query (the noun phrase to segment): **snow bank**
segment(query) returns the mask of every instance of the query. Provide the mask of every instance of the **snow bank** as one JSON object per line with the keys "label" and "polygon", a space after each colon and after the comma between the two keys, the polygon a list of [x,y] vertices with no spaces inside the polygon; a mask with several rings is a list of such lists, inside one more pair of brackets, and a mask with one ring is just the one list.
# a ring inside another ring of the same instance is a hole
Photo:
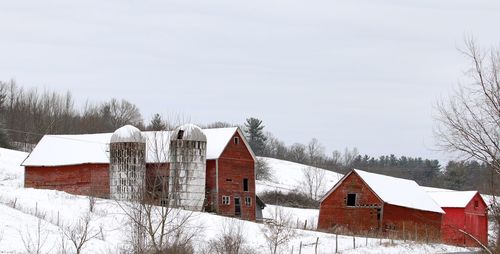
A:
{"label": "snow bank", "polygon": [[21,187],[23,186],[24,176],[24,167],[20,166],[24,159],[27,157],[28,153],[24,152],[18,151],[2,148],[0,148],[0,186],[4,186]]}
{"label": "snow bank", "polygon": [[[267,191],[271,191],[278,190],[286,193],[293,191],[300,190],[303,185],[304,172],[308,167],[315,168],[302,164],[266,157],[258,157],[266,162],[271,169],[273,177],[270,181],[256,181],[256,188],[257,194]],[[330,171],[321,169],[319,170],[324,170],[324,183],[320,193],[320,197],[324,194],[340,180],[344,175]]]}

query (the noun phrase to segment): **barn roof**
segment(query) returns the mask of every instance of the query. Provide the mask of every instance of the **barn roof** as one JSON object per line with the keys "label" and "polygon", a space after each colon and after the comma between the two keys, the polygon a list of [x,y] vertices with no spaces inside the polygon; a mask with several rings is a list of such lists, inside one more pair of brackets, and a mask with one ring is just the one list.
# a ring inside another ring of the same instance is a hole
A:
{"label": "barn roof", "polygon": [[[24,166],[48,166],[71,165],[90,163],[109,163],[109,144],[111,139],[112,133],[104,133],[100,134],[57,135],[45,135],[22,164]],[[148,163],[162,162],[168,162],[169,158],[168,154],[170,141],[171,131],[146,131],[141,134],[146,138],[147,160]],[[202,129],[207,138],[207,159],[218,159],[233,136],[237,132],[244,136],[237,127],[229,128]],[[253,157],[255,156],[244,138],[243,139]]]}
{"label": "barn roof", "polygon": [[425,191],[425,190],[414,181],[405,179],[382,175],[368,172],[356,169],[353,169],[350,173],[346,174],[321,200],[321,202],[335,190],[349,175],[354,173],[358,175],[379,198],[385,203],[420,210],[441,213],[445,213],[441,208]]}
{"label": "barn roof", "polygon": [[424,188],[427,192],[435,201],[440,207],[447,208],[463,208],[467,206],[473,198],[479,192],[475,191],[465,191],[443,190],[434,190],[431,188]]}

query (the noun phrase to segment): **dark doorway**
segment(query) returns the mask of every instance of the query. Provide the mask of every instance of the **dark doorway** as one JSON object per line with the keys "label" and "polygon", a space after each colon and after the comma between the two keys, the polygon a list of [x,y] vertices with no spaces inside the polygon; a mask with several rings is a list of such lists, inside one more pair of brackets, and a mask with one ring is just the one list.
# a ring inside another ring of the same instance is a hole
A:
{"label": "dark doorway", "polygon": [[241,217],[241,204],[240,199],[239,197],[235,197],[234,199],[235,205],[235,216],[237,217]]}

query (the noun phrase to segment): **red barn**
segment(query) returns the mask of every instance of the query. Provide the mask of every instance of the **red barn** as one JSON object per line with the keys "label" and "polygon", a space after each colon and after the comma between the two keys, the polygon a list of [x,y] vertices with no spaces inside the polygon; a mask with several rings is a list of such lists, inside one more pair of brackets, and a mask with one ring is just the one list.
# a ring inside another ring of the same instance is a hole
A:
{"label": "red barn", "polygon": [[401,238],[436,239],[440,238],[441,223],[444,212],[424,190],[414,181],[376,174],[354,169],[343,177],[321,200],[318,225],[318,229],[327,231],[336,228],[343,228],[355,233],[364,234],[390,234],[395,237]]}
{"label": "red barn", "polygon": [[[64,191],[74,194],[108,197],[110,192],[109,177],[109,144],[112,133],[104,133],[102,134],[65,135],[45,135],[40,141],[22,165],[25,166],[25,187],[52,189]],[[216,129],[204,129],[203,131],[207,138],[206,158],[205,211],[214,212],[222,215],[239,217],[250,220],[256,220],[255,172],[254,168],[255,156],[239,128],[218,128]],[[160,132],[141,132],[146,138],[146,177],[168,177],[169,161],[168,151],[171,132],[167,131]]]}
{"label": "red barn", "polygon": [[477,191],[458,191],[430,188],[426,188],[428,193],[442,208],[446,213],[443,218],[442,225],[442,238],[443,242],[456,245],[467,246],[478,246],[478,243],[463,232],[466,232],[479,240],[482,244],[487,246],[488,242],[488,214],[487,205],[481,196]]}

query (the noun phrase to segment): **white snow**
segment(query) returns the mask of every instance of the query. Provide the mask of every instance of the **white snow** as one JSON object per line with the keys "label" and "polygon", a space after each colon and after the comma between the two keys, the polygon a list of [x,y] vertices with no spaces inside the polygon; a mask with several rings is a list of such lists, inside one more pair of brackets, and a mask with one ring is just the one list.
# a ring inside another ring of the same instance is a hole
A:
{"label": "white snow", "polygon": [[[256,186],[257,194],[267,191],[273,191],[278,190],[287,193],[291,191],[300,191],[303,186],[304,170],[311,166],[288,161],[265,157],[258,157],[266,162],[271,169],[273,177],[270,181],[256,181]],[[319,169],[324,171],[324,182],[323,187],[320,192],[320,197],[329,189],[337,183],[344,175],[324,169]]]}
{"label": "white snow", "polygon": [[207,141],[206,136],[203,132],[203,130],[197,126],[193,124],[185,124],[176,128],[173,132],[174,134],[171,138],[171,140],[177,139],[177,133],[182,129],[183,133],[182,139],[186,140],[203,141]]}
{"label": "white snow", "polygon": [[20,166],[21,162],[25,159],[28,153],[2,148],[0,148],[0,186],[4,186],[21,187],[23,186],[24,176],[24,167]]}
{"label": "white snow", "polygon": [[476,191],[427,191],[427,192],[434,200],[441,207],[460,208],[464,208],[472,199],[478,192]]}
{"label": "white snow", "polygon": [[141,131],[137,128],[131,125],[126,125],[119,128],[112,134],[110,142],[112,143],[125,142],[139,142],[144,143],[145,141],[143,136],[141,135]]}
{"label": "white snow", "polygon": [[[57,253],[61,251],[61,225],[68,225],[77,220],[88,211],[89,202],[87,197],[69,194],[54,190],[28,189],[22,188],[18,185],[3,184],[7,182],[23,182],[23,177],[21,163],[27,153],[0,149],[0,175],[10,175],[13,179],[6,180],[0,177],[0,253],[26,253],[22,238],[26,238],[29,232],[34,238],[38,222],[42,229],[41,237],[46,240],[42,249],[44,253]],[[102,228],[102,234],[97,238],[90,241],[84,249],[82,253],[120,253],[121,249],[127,242],[127,236],[126,217],[116,201],[102,199],[98,199],[92,217],[90,228],[94,230]],[[262,233],[262,224],[204,213],[194,212],[185,229],[195,230],[197,234],[194,241],[196,250],[201,253],[209,241],[221,233],[224,225],[240,225],[243,229],[246,244],[257,253],[268,253],[265,239]],[[440,244],[427,244],[403,243],[397,240],[392,245],[389,239],[356,238],[357,248],[353,250],[352,237],[339,235],[338,240],[338,250],[344,253],[434,253],[467,251],[467,249]],[[292,248],[297,252],[302,242],[302,253],[315,253],[315,243],[318,238],[318,253],[331,253],[335,246],[335,235],[307,230],[301,230],[291,229],[296,230],[297,236],[283,249],[283,253],[290,253]],[[308,228],[316,223],[318,210],[314,209],[283,208],[270,205],[264,211],[264,216],[270,216],[273,209],[284,209],[285,213],[289,213],[294,223],[293,227],[303,228],[303,223],[308,220]],[[191,212],[180,211],[181,214],[187,214]]]}
{"label": "white snow", "polygon": [[[24,166],[47,166],[70,165],[89,163],[109,163],[109,143],[113,133],[104,133],[102,134],[57,135],[45,135],[40,141],[30,155],[23,163]],[[169,139],[172,132],[169,131],[159,132],[148,131],[141,134],[146,138],[147,154],[147,162],[164,162],[168,161],[168,152],[158,152],[157,148],[161,148],[161,151],[168,151],[169,145]],[[237,127],[231,128],[203,129],[207,139],[207,159],[215,159],[219,158],[228,143],[237,130]]]}
{"label": "white snow", "polygon": [[366,172],[361,170],[355,169],[354,172],[358,174],[363,180],[375,193],[380,199],[389,204],[411,208],[427,211],[430,211],[440,213],[445,213],[435,201],[426,193],[422,187],[418,185],[415,181]]}

